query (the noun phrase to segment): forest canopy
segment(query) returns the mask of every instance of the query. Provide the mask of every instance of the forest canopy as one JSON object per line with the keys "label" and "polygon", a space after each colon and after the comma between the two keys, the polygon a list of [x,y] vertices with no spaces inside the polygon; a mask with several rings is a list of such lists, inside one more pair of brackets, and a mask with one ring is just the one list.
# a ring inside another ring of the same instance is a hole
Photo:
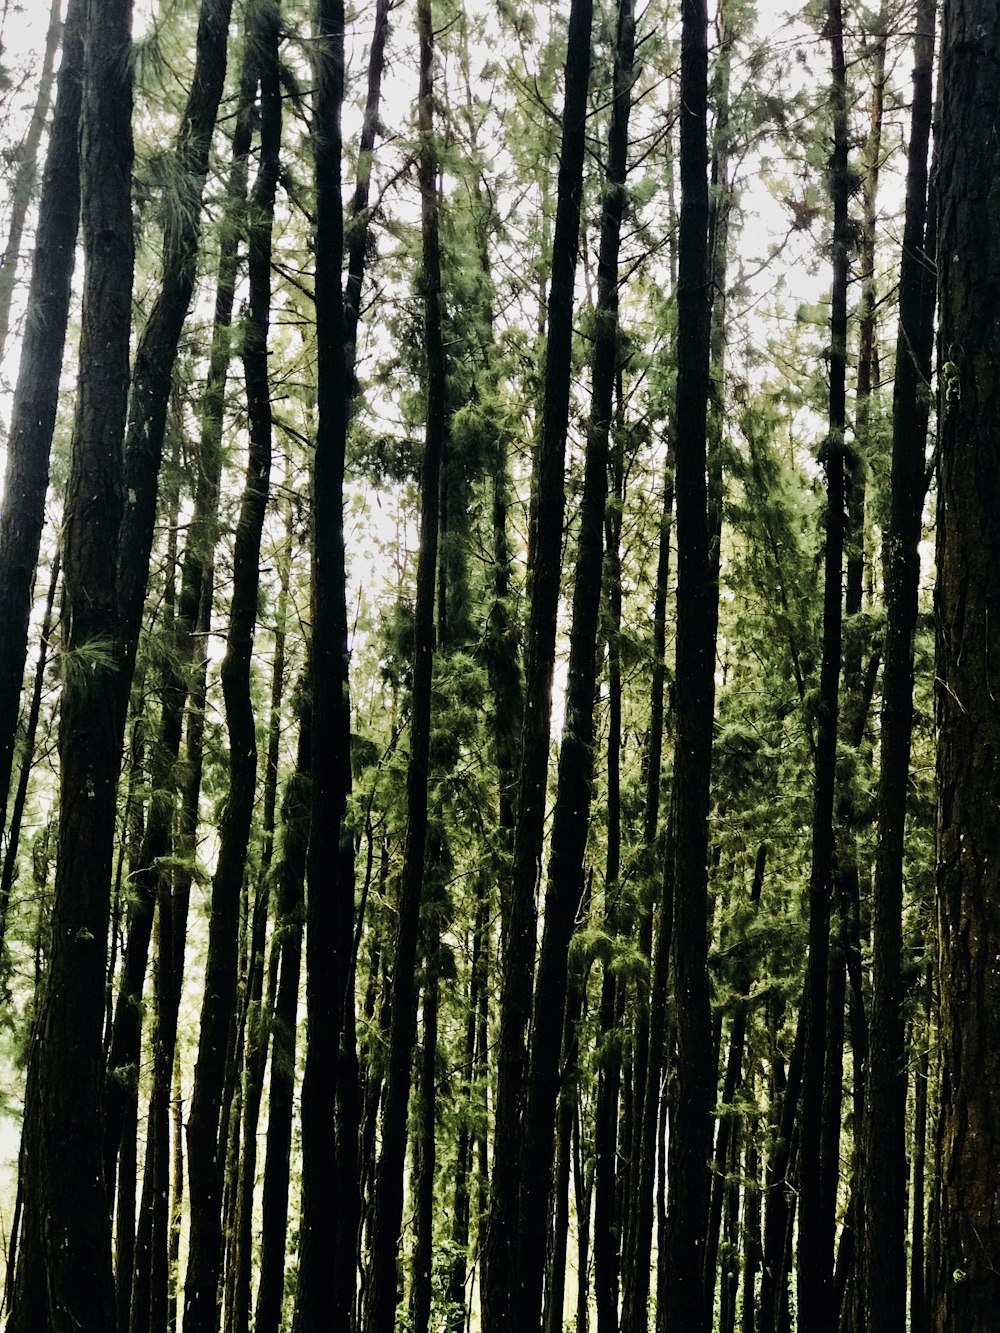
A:
{"label": "forest canopy", "polygon": [[3,0],[0,10],[0,973],[2,1319],[11,1333],[472,1333],[988,1333],[1000,1307],[1000,857],[1000,392],[1000,11],[991,0],[645,0],[368,0],[50,0]]}

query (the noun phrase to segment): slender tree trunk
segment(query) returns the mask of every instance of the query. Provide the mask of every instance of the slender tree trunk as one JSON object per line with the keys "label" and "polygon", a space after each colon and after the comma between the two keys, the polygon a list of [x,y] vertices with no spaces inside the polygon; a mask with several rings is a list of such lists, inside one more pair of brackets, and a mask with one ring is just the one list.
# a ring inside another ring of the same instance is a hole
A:
{"label": "slender tree trunk", "polygon": [[305,710],[301,719],[296,768],[286,788],[282,812],[283,842],[277,877],[278,900],[273,948],[278,953],[279,977],[273,1017],[268,1106],[268,1123],[264,1169],[261,1232],[261,1258],[254,1328],[256,1333],[277,1333],[280,1326],[284,1288],[295,1067],[296,1027],[302,944],[302,922],[310,808],[309,776],[310,758],[309,714]]}
{"label": "slender tree trunk", "polygon": [[35,188],[38,155],[50,108],[54,78],[55,62],[63,29],[61,17],[62,0],[52,0],[36,100],[26,135],[16,151],[14,181],[10,198],[10,218],[5,249],[0,257],[0,362],[5,354],[10,328],[11,307],[17,279],[24,229]]}
{"label": "slender tree trunk", "polygon": [[32,591],[42,529],[49,476],[49,456],[56,415],[80,217],[80,167],[79,152],[84,0],[70,0],[66,15],[56,106],[46,157],[20,362],[11,415],[0,516],[0,810],[6,812],[27,646]]}
{"label": "slender tree trunk", "polygon": [[568,952],[580,901],[594,771],[594,701],[596,685],[596,646],[601,595],[609,453],[608,449],[618,351],[618,258],[624,191],[635,38],[631,0],[619,4],[613,105],[601,230],[592,392],[573,604],[566,716],[560,753],[544,921],[533,1012],[529,1072],[526,1093],[519,1215],[517,1276],[519,1328],[534,1328],[540,1319],[546,1220],[549,1214],[550,1173],[559,1082],[559,1051],[565,1014]]}
{"label": "slender tree trunk", "polygon": [[909,149],[893,408],[893,444],[886,590],[887,620],[880,743],[881,765],[878,794],[878,839],[873,900],[873,977],[869,1058],[861,1133],[859,1179],[862,1215],[861,1270],[865,1321],[856,1333],[901,1333],[905,1325],[905,1069],[902,1015],[902,924],[904,836],[913,706],[913,639],[916,623],[933,321],[924,294],[928,143],[931,127],[935,0],[923,0],[917,9],[913,101]]}
{"label": "slender tree trunk", "polygon": [[[316,116],[322,132],[313,138],[316,179],[316,311],[318,342],[318,432],[313,478],[312,638],[311,829],[308,858],[307,933],[307,1028],[322,1037],[308,1042],[302,1100],[304,1170],[299,1270],[294,1327],[305,1331],[333,1312],[346,1328],[351,1326],[357,1286],[356,1240],[361,1208],[357,1158],[359,1125],[353,1000],[354,852],[342,825],[351,784],[348,628],[343,510],[343,485],[349,402],[354,390],[355,349],[370,228],[368,209],[373,151],[376,140],[390,5],[378,0],[368,66],[368,86],[347,244],[346,288],[341,279],[344,248],[341,111],[344,93],[344,8],[342,0],[316,0],[315,27],[319,40]],[[269,1295],[269,1319],[277,1308]]]}
{"label": "slender tree trunk", "polygon": [[57,551],[52,564],[30,704],[26,724],[22,763],[8,826],[2,871],[0,875],[0,968],[2,968],[11,893],[15,879],[21,830],[34,758],[39,717],[53,624],[53,609],[60,576],[60,557]]}
{"label": "slender tree trunk", "polygon": [[995,387],[995,367],[1000,356],[1000,314],[994,296],[1000,276],[1000,199],[990,185],[1000,170],[1000,143],[995,132],[1000,109],[1000,11],[958,0],[945,4],[940,77],[942,90],[939,199],[940,391],[937,581],[938,854],[937,889],[940,937],[940,1034],[942,1065],[938,1174],[941,1181],[940,1242],[931,1327],[981,1333],[995,1325],[1000,1294],[1000,1194],[994,1186],[1000,1172],[1000,1134],[995,1112],[1000,1080],[1000,1045],[994,1025],[983,1018],[1000,1010],[1000,974],[996,961],[1000,931],[1000,867],[994,851],[1000,840],[1000,712],[996,705],[996,664],[1000,659],[1000,588],[995,577],[1000,548],[996,516],[1000,502],[1000,402]]}
{"label": "slender tree trunk", "polygon": [[125,470],[126,497],[116,578],[119,624],[118,638],[126,676],[131,677],[141,624],[155,520],[158,482],[167,411],[179,340],[194,289],[200,233],[201,206],[215,124],[226,75],[226,61],[232,0],[202,0],[197,28],[194,76],[175,142],[178,197],[165,230],[161,287],[136,349],[130,387]]}
{"label": "slender tree trunk", "polygon": [[257,761],[254,712],[250,693],[250,670],[257,611],[261,536],[268,498],[272,424],[267,362],[267,334],[270,315],[271,230],[278,177],[281,124],[281,96],[278,71],[279,15],[276,8],[257,13],[251,35],[256,44],[261,90],[261,159],[252,195],[253,213],[248,245],[250,298],[245,333],[244,359],[250,436],[246,478],[233,553],[233,588],[227,644],[221,675],[229,739],[229,789],[221,820],[219,854],[213,882],[208,954],[194,1086],[187,1130],[191,1213],[191,1233],[185,1287],[184,1333],[215,1333],[219,1322],[218,1291],[222,1254],[222,1199],[225,1140],[219,1135],[236,994],[239,906],[256,789]]}
{"label": "slender tree trunk", "polygon": [[440,474],[446,428],[445,357],[442,333],[441,281],[437,181],[438,166],[433,117],[434,32],[430,0],[419,0],[417,17],[420,45],[420,74],[418,108],[420,150],[418,167],[422,220],[422,271],[426,380],[426,429],[421,485],[421,522],[417,574],[409,762],[407,774],[407,826],[393,973],[386,1091],[382,1125],[382,1144],[377,1174],[365,1316],[365,1333],[393,1333],[397,1295],[396,1267],[402,1208],[403,1166],[415,1020],[414,984],[427,829],[431,692],[433,671],[435,577],[438,542]]}
{"label": "slender tree trunk", "polygon": [[535,902],[542,852],[550,731],[551,688],[554,663],[564,505],[564,467],[571,371],[573,296],[579,241],[582,180],[591,53],[592,0],[572,0],[569,12],[564,100],[552,272],[548,301],[548,335],[541,427],[533,477],[534,497],[530,519],[529,554],[530,606],[526,645],[525,690],[509,920],[501,998],[496,1123],[489,1220],[484,1254],[482,1296],[484,1333],[501,1333],[509,1327],[521,1285],[516,1270],[520,1227],[518,1223],[522,1116],[528,1062],[526,1044],[531,1008],[537,922]]}
{"label": "slender tree trunk", "polygon": [[[705,1287],[710,1308],[714,1308],[714,1300],[719,1238],[726,1188],[726,1164],[730,1157],[734,1124],[732,1114],[724,1113],[718,1120],[705,1259]],[[748,1019],[748,1001],[753,978],[748,958],[740,967],[734,985],[736,1006],[729,1037],[729,1048],[721,1098],[723,1108],[731,1107],[742,1080],[743,1053]],[[757,852],[749,904],[754,911],[758,907],[764,881],[767,847],[763,842]]]}
{"label": "slender tree trunk", "polygon": [[676,678],[677,733],[672,798],[673,917],[672,946],[677,1033],[677,1103],[672,1117],[668,1163],[667,1290],[669,1327],[685,1333],[707,1333],[710,1316],[703,1277],[710,1187],[709,1166],[714,1086],[707,952],[708,823],[715,682],[715,629],[718,594],[710,545],[706,461],[710,318],[708,227],[709,219],[707,112],[707,11],[703,0],[685,0],[682,21],[681,58],[681,204],[679,246],[676,498],[678,559]]}
{"label": "slender tree trunk", "polygon": [[129,681],[114,650],[118,626],[113,582],[123,501],[121,454],[126,412],[133,259],[130,22],[130,0],[85,0],[83,29],[85,53],[81,171],[85,266],[79,383],[63,542],[65,581],[64,677],[60,727],[60,825],[49,971],[30,1064],[25,1104],[23,1231],[12,1321],[22,1333],[67,1333],[82,1328],[110,1331],[115,1321],[110,1222],[101,1155],[101,1121],[106,963],[117,783]]}
{"label": "slender tree trunk", "polygon": [[832,60],[831,94],[834,144],[830,165],[830,187],[834,211],[829,414],[829,433],[824,447],[827,488],[822,661],[817,723],[809,907],[809,945],[805,991],[805,1048],[802,1086],[798,1263],[798,1317],[817,1333],[832,1333],[837,1321],[832,1288],[836,1198],[829,1191],[830,1173],[822,1170],[823,1094],[827,1053],[826,1025],[834,839],[833,824],[843,608],[843,556],[845,521],[844,438],[846,414],[847,295],[850,241],[848,229],[848,111],[841,0],[830,0],[827,26]]}

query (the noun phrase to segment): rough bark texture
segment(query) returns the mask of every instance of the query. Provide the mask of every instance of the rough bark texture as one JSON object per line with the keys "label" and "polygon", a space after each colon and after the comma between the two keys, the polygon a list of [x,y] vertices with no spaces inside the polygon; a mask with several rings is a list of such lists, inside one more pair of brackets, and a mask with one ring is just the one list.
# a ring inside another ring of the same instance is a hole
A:
{"label": "rough bark texture", "polygon": [[869,1053],[860,1145],[862,1328],[881,1333],[901,1333],[905,1325],[906,1264],[904,1247],[906,1218],[905,1106],[906,1088],[903,1022],[902,935],[904,838],[913,702],[913,637],[916,624],[932,333],[925,297],[927,260],[924,251],[928,149],[931,123],[935,0],[923,0],[918,7],[913,102],[909,150],[894,394],[890,524],[887,539],[885,662],[880,736],[881,762],[878,796],[878,832],[872,922],[873,972]]}
{"label": "rough bark texture", "polygon": [[116,564],[123,497],[122,452],[127,399],[133,261],[130,0],[85,0],[83,20],[85,58],[81,176],[85,269],[77,407],[63,542],[65,588],[64,669],[60,727],[60,824],[49,973],[29,1068],[23,1151],[23,1234],[12,1324],[20,1333],[67,1333],[79,1329],[112,1330],[115,1319],[110,1223],[101,1152],[105,976],[121,729],[129,687],[114,653],[117,626],[114,582],[107,576]]}
{"label": "rough bark texture", "polygon": [[996,701],[1000,640],[1000,527],[1000,383],[996,370],[1000,355],[1000,144],[1000,10],[969,0],[949,0],[944,9],[941,74],[943,95],[939,185],[940,439],[937,570],[938,864],[937,882],[940,955],[941,1100],[938,1153],[941,1187],[938,1261],[933,1328],[979,1333],[995,1327],[1000,1296],[1000,1122],[995,1114],[1000,1087],[1000,1041],[992,1017],[1000,1011],[1000,763],[1000,713]]}

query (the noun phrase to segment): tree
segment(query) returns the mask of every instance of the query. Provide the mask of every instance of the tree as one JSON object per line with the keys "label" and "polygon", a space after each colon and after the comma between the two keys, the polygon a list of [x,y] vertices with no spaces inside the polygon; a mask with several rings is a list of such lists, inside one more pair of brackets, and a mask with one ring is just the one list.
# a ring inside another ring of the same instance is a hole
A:
{"label": "tree", "polygon": [[1000,897],[995,856],[998,811],[996,754],[998,717],[994,703],[991,664],[1000,648],[996,581],[988,574],[997,559],[997,443],[1000,433],[992,367],[1000,350],[1000,327],[993,295],[998,277],[997,200],[987,185],[996,169],[998,145],[990,129],[997,117],[998,86],[991,72],[1000,53],[1000,17],[958,0],[945,4],[941,54],[942,136],[939,171],[940,429],[937,571],[938,864],[937,883],[940,942],[941,1101],[937,1165],[941,1187],[937,1263],[934,1275],[933,1328],[986,1330],[995,1319],[998,1282],[992,1256],[1000,1239],[1000,1216],[994,1191],[985,1184],[995,1178],[999,1147],[992,1113],[1000,1071],[1000,1052],[991,1025],[982,1020],[1000,1000],[995,959]]}
{"label": "tree", "polygon": [[118,626],[114,579],[124,498],[122,456],[127,402],[133,259],[130,16],[130,0],[101,4],[86,0],[83,12],[84,67],[81,184],[85,271],[77,406],[63,543],[66,586],[60,735],[60,819],[49,972],[31,1060],[25,1111],[22,1232],[12,1322],[22,1332],[114,1327],[110,1223],[101,1156],[102,1056],[106,951],[121,731],[128,686],[117,651]]}

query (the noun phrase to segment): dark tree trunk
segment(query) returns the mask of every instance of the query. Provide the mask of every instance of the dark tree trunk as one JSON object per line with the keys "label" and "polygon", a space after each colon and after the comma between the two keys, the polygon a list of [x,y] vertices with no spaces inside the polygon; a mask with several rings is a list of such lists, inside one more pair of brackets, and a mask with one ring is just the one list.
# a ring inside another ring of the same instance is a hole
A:
{"label": "dark tree trunk", "polygon": [[[749,1014],[748,1005],[753,976],[749,958],[742,958],[734,983],[736,1008],[731,1023],[728,1054],[721,1099],[724,1112],[719,1121],[717,1130],[705,1258],[704,1280],[710,1309],[714,1307],[714,1300],[719,1237],[726,1187],[726,1164],[730,1157],[730,1147],[734,1125],[733,1112],[726,1113],[724,1108],[732,1106],[742,1079],[743,1053]],[[763,842],[757,852],[750,898],[751,908],[755,910],[759,904],[764,879],[767,847]]]}
{"label": "dark tree trunk", "polygon": [[281,95],[278,70],[279,14],[271,8],[256,15],[249,35],[256,45],[261,95],[260,162],[252,196],[253,213],[249,236],[249,308],[245,327],[244,348],[249,434],[247,471],[233,551],[233,586],[227,646],[220,672],[229,738],[229,789],[220,824],[219,855],[213,881],[208,953],[194,1086],[187,1130],[191,1232],[185,1287],[185,1333],[215,1333],[219,1322],[218,1293],[222,1254],[222,1200],[225,1142],[220,1126],[236,995],[240,900],[256,790],[257,756],[254,712],[250,692],[250,671],[257,612],[261,536],[268,498],[272,425],[267,360],[267,334],[270,315],[271,230],[278,176],[281,123]]}
{"label": "dark tree trunk", "polygon": [[996,131],[1000,109],[1000,10],[963,0],[945,4],[940,77],[942,92],[939,193],[940,394],[937,580],[938,855],[937,886],[940,939],[940,1000],[941,1082],[938,1173],[941,1181],[938,1264],[932,1328],[982,1333],[996,1325],[1000,1291],[1000,1191],[1000,1125],[995,1112],[1000,1083],[1000,1042],[989,1016],[1000,1012],[1000,864],[995,853],[1000,840],[1000,712],[996,704],[996,663],[1000,661],[1000,585],[995,577],[1000,553],[1000,403],[995,370],[1000,354],[1000,197],[993,185],[1000,170],[1000,143]]}
{"label": "dark tree trunk", "polygon": [[426,399],[426,428],[421,484],[421,518],[414,625],[414,649],[409,761],[407,773],[407,825],[393,972],[386,1089],[382,1123],[382,1142],[376,1182],[365,1314],[365,1333],[393,1333],[397,1297],[396,1265],[403,1201],[403,1171],[415,1020],[414,986],[427,831],[431,692],[433,675],[435,578],[438,542],[440,477],[446,426],[446,373],[442,326],[437,150],[434,138],[433,99],[434,32],[430,0],[419,0],[417,16],[420,43],[418,117],[420,144],[418,168],[421,197]]}
{"label": "dark tree trunk", "polygon": [[60,825],[49,971],[30,1061],[24,1119],[22,1239],[12,1323],[22,1333],[67,1333],[80,1329],[111,1330],[115,1321],[110,1222],[101,1151],[106,966],[117,783],[129,681],[115,652],[117,621],[114,581],[107,576],[116,564],[123,502],[122,451],[126,415],[133,261],[130,0],[86,0],[83,19],[85,57],[81,175],[85,270],[77,407],[63,537],[65,590],[64,671],[60,727]]}
{"label": "dark tree trunk", "polygon": [[885,662],[880,736],[881,766],[878,794],[878,839],[873,900],[873,970],[869,1054],[860,1146],[861,1260],[864,1323],[857,1333],[901,1333],[905,1326],[905,1107],[906,1085],[902,1008],[902,925],[904,837],[913,707],[913,640],[916,624],[920,560],[919,556],[933,330],[925,292],[934,288],[924,278],[928,149],[931,123],[935,14],[935,0],[923,0],[917,9],[913,101],[908,163],[894,393],[890,523],[887,539]]}
{"label": "dark tree trunk", "polygon": [[25,734],[21,767],[7,831],[7,839],[0,881],[0,973],[4,967],[3,958],[11,894],[15,879],[21,830],[34,758],[38,724],[53,624],[53,609],[60,576],[60,557],[57,550],[52,565],[29,709],[25,727]]}
{"label": "dark tree trunk", "polygon": [[323,1039],[308,1042],[303,1090],[303,1207],[295,1327],[303,1331],[329,1314],[332,1297],[336,1318],[351,1327],[357,1287],[356,1237],[360,1221],[360,1190],[357,1161],[359,1124],[353,997],[354,851],[342,825],[351,784],[348,628],[343,510],[343,486],[349,403],[354,391],[355,347],[370,230],[368,210],[372,154],[376,140],[390,5],[379,0],[369,57],[367,94],[347,245],[346,289],[341,279],[344,250],[341,111],[344,93],[344,8],[342,0],[317,0],[315,27],[321,43],[316,115],[323,132],[313,139],[316,180],[316,311],[318,342],[318,432],[313,478],[312,646],[311,831],[308,857],[307,934],[307,1025]]}
{"label": "dark tree trunk", "polygon": [[912,1182],[910,1198],[910,1243],[909,1296],[910,1333],[927,1333],[929,1328],[926,1297],[925,1238],[926,1206],[926,1147],[928,1127],[931,975],[929,963],[926,967],[919,1014],[920,1034],[916,1039],[918,1047],[914,1073],[914,1103],[912,1153]]}
{"label": "dark tree trunk", "polygon": [[624,193],[635,41],[635,23],[631,0],[619,4],[612,116],[601,227],[591,401],[573,602],[566,712],[560,755],[542,938],[534,1002],[522,1156],[517,1269],[517,1324],[526,1329],[537,1327],[540,1315],[556,1109],[560,1081],[559,1056],[566,1002],[568,953],[580,902],[594,773],[594,706],[596,686],[596,648],[601,596],[611,417],[618,356],[618,260]]}
{"label": "dark tree trunk", "polygon": [[38,154],[50,107],[54,79],[55,61],[63,30],[60,14],[63,0],[52,0],[36,100],[27,131],[13,158],[14,178],[10,196],[10,217],[5,248],[0,259],[0,362],[5,354],[10,328],[10,318],[13,295],[16,287],[24,230],[35,188]]}
{"label": "dark tree trunk", "polygon": [[710,319],[707,100],[707,12],[704,0],[685,0],[682,13],[680,158],[681,202],[679,242],[676,497],[678,565],[676,675],[676,738],[672,800],[673,919],[672,954],[677,1036],[677,1089],[670,1134],[666,1244],[668,1327],[687,1333],[707,1333],[710,1316],[703,1277],[710,1187],[709,1163],[715,1079],[707,959],[708,822],[715,684],[715,630],[718,594],[710,541],[706,465]]}
{"label": "dark tree trunk", "polygon": [[279,976],[273,1013],[268,1106],[268,1124],[264,1170],[261,1233],[261,1257],[254,1328],[256,1333],[279,1333],[284,1292],[290,1162],[295,1073],[296,1024],[302,947],[302,923],[310,809],[309,775],[310,757],[309,715],[307,709],[301,718],[296,769],[287,786],[282,810],[283,840],[277,875],[278,899],[273,947],[278,955]]}
{"label": "dark tree trunk", "polygon": [[422,1007],[422,1041],[419,1058],[418,1099],[414,1139],[415,1171],[415,1240],[412,1263],[411,1292],[411,1326],[414,1333],[428,1333],[431,1313],[434,1261],[434,1184],[436,1165],[436,1073],[440,984],[436,971],[438,961],[433,948],[428,950]]}
{"label": "dark tree trunk", "polygon": [[554,663],[564,505],[564,467],[571,372],[573,297],[579,242],[582,183],[591,52],[592,0],[572,0],[569,10],[562,133],[551,282],[548,301],[548,336],[540,437],[535,460],[529,542],[530,605],[526,645],[525,691],[510,903],[501,998],[496,1123],[489,1220],[483,1257],[483,1333],[504,1333],[510,1326],[518,1284],[516,1270],[522,1116],[528,1062],[526,1044],[531,1007],[536,935],[536,895],[542,851],[550,734],[551,687]]}
{"label": "dark tree trunk", "polygon": [[27,647],[29,617],[49,476],[49,456],[56,415],[80,215],[79,150],[84,0],[71,0],[67,11],[54,117],[47,152],[21,356],[11,415],[0,522],[0,810],[6,810]]}
{"label": "dark tree trunk", "polygon": [[[273,948],[269,960],[265,957],[267,922],[272,909],[271,867],[273,858],[283,700],[285,693],[285,665],[292,536],[292,513],[290,500],[285,509],[285,549],[280,555],[279,588],[274,631],[274,657],[264,781],[261,860],[250,947],[243,1113],[236,1170],[238,1175],[233,1232],[228,1260],[232,1275],[232,1299],[226,1316],[233,1333],[250,1333],[252,1301],[254,1192],[257,1173],[259,1119],[263,1098],[269,1039],[277,984],[278,950]],[[286,487],[291,488],[290,465],[286,462]],[[280,929],[282,924],[276,917],[275,928]]]}
{"label": "dark tree trunk", "polygon": [[161,287],[136,349],[130,387],[125,470],[126,497],[116,578],[119,623],[118,638],[125,673],[130,679],[141,625],[155,518],[159,472],[170,391],[180,337],[194,289],[199,244],[202,197],[218,109],[224,85],[232,0],[202,0],[197,31],[194,77],[175,142],[178,196],[165,229]]}
{"label": "dark tree trunk", "polygon": [[824,448],[827,489],[824,566],[823,640],[817,720],[812,830],[812,859],[809,888],[809,947],[804,996],[805,1038],[800,1129],[800,1180],[798,1254],[798,1304],[800,1320],[816,1333],[833,1333],[837,1319],[832,1290],[836,1196],[830,1194],[830,1172],[822,1171],[823,1105],[827,1051],[826,1026],[834,840],[833,820],[843,612],[843,559],[845,520],[844,438],[846,411],[847,297],[850,242],[848,215],[848,105],[841,0],[830,0],[826,33],[830,40],[832,68],[831,96],[834,144],[829,173],[833,212],[833,268],[829,386],[829,429]]}

